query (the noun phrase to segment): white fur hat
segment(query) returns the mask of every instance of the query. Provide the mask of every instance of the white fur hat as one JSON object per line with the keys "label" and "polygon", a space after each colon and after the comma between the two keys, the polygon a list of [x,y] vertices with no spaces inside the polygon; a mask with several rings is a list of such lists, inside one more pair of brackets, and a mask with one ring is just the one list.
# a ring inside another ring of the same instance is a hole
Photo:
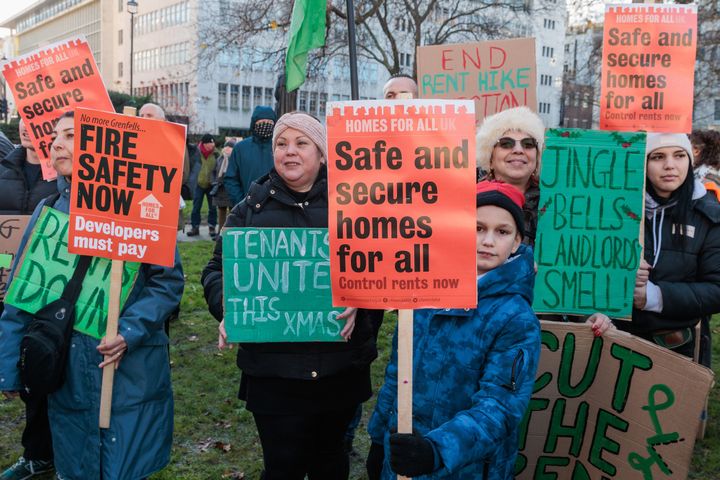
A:
{"label": "white fur hat", "polygon": [[540,117],[527,107],[523,106],[505,110],[485,118],[476,135],[476,155],[478,166],[488,172],[493,149],[498,140],[509,130],[514,130],[526,132],[538,142],[538,170],[540,166],[540,155],[544,147],[544,139],[545,127]]}
{"label": "white fur hat", "polygon": [[646,156],[656,149],[666,147],[679,147],[686,151],[691,161],[691,166],[694,162],[694,157],[691,142],[686,134],[660,133],[648,133],[646,141]]}

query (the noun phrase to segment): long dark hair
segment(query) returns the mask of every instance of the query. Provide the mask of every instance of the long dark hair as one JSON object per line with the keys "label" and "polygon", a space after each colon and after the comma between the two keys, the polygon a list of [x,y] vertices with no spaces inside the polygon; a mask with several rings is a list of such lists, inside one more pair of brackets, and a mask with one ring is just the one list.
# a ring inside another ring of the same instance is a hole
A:
{"label": "long dark hair", "polygon": [[694,159],[696,166],[706,165],[715,169],[720,168],[720,132],[712,130],[695,130],[690,134],[690,139],[693,146],[698,145],[702,145],[699,157]]}

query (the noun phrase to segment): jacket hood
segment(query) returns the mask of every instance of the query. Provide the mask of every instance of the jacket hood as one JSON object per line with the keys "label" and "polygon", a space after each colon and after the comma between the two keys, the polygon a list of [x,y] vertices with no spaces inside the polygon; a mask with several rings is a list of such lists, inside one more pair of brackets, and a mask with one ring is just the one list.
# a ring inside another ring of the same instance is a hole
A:
{"label": "jacket hood", "polygon": [[533,251],[531,247],[521,244],[515,255],[511,257],[503,264],[481,276],[477,281],[478,295],[478,304],[485,298],[500,295],[514,294],[521,295],[531,305],[533,300],[533,291],[535,276]]}
{"label": "jacket hood", "polygon": [[263,119],[269,119],[276,123],[277,117],[274,110],[270,107],[266,106],[256,106],[251,117],[250,131],[253,131],[257,121]]}
{"label": "jacket hood", "polygon": [[2,159],[2,163],[9,168],[22,168],[23,163],[26,158],[26,151],[24,147],[17,147],[12,150]]}

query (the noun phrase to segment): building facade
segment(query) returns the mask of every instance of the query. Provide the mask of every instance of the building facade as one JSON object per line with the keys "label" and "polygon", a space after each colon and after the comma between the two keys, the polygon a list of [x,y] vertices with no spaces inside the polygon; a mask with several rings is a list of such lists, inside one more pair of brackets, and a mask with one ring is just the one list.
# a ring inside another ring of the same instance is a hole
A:
{"label": "building facade", "polygon": [[[283,32],[259,32],[249,45],[218,49],[212,43],[213,33],[224,26],[213,22],[226,18],[243,5],[234,0],[139,0],[133,28],[126,0],[41,0],[5,22],[2,26],[13,30],[12,42],[18,56],[48,44],[81,34],[87,38],[107,88],[129,94],[131,77],[133,94],[150,94],[169,114],[189,122],[190,133],[247,134],[254,106],[275,104],[274,91],[283,66],[276,58],[264,57],[257,49],[271,35],[287,35]],[[563,47],[565,28],[565,0],[515,0],[522,8],[521,21],[512,22],[503,34],[507,38],[532,36],[536,38],[538,80],[538,111],[548,126],[557,126],[561,119]],[[350,100],[350,71],[346,55],[331,58],[299,88],[296,107],[323,118],[328,101]],[[382,64],[361,57],[358,66],[360,99],[381,98],[383,85],[389,75]],[[402,32],[403,11],[397,11],[393,27],[397,29],[402,70],[410,74],[414,66],[415,45],[413,36]]]}

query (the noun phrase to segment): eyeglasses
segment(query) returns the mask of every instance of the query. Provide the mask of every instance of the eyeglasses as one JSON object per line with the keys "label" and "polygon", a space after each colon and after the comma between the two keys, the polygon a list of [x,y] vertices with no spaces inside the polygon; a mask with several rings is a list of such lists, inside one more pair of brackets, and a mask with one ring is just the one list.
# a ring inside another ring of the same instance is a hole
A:
{"label": "eyeglasses", "polygon": [[[518,141],[513,138],[507,137],[502,137],[497,141],[496,145],[504,149],[513,149]],[[519,140],[521,147],[526,150],[535,149],[538,147],[538,143],[534,138],[530,137],[526,137]]]}

